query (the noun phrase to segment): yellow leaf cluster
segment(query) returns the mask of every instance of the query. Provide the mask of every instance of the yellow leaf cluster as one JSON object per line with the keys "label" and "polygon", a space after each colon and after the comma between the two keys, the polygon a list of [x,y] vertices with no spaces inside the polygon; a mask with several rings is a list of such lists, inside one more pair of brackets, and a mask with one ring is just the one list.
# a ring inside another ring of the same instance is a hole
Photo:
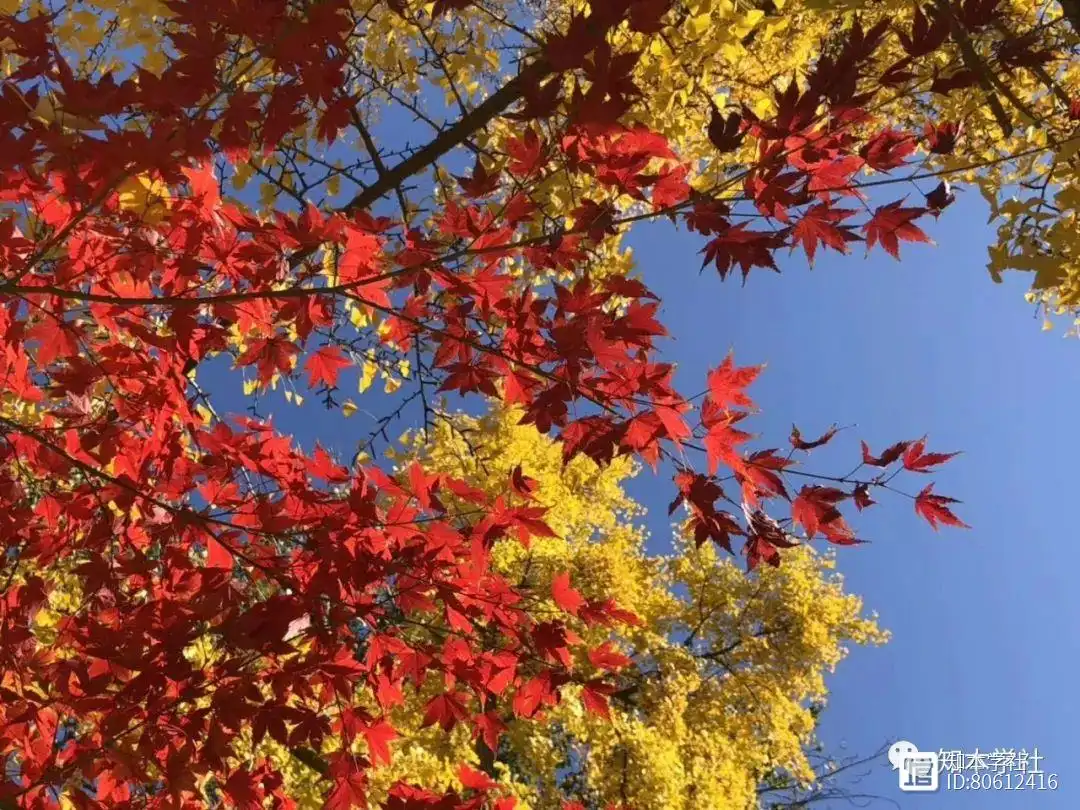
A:
{"label": "yellow leaf cluster", "polygon": [[[639,627],[576,629],[594,645],[606,640],[639,663],[638,685],[625,700],[613,702],[610,721],[584,711],[574,689],[538,723],[508,718],[508,745],[493,768],[499,780],[528,808],[557,808],[567,795],[566,770],[574,762],[581,785],[603,805],[625,800],[642,810],[694,810],[754,807],[761,778],[779,767],[807,781],[813,777],[804,751],[813,738],[814,720],[807,706],[826,697],[825,677],[845,655],[849,644],[880,644],[886,637],[855,596],[846,593],[830,558],[806,549],[789,554],[784,566],[751,576],[710,546],[696,548],[679,533],[673,553],[651,554],[646,533],[636,521],[643,511],[625,492],[624,484],[637,470],[624,458],[603,469],[581,456],[563,466],[560,447],[530,426],[519,426],[520,412],[497,409],[483,417],[449,416],[439,420],[425,443],[420,433],[405,436],[409,457],[422,457],[427,468],[462,477],[492,494],[506,494],[506,483],[516,465],[537,482],[536,500],[549,508],[546,519],[558,537],[535,538],[527,549],[513,540],[498,541],[491,552],[494,566],[514,581],[525,581],[540,593],[550,593],[552,577],[564,571],[586,598],[614,597],[643,621]],[[439,788],[448,784],[456,761],[477,761],[477,752],[467,734],[434,734],[417,726],[424,698],[411,698],[396,720],[402,733],[395,762],[377,781],[386,786],[399,775]]]}

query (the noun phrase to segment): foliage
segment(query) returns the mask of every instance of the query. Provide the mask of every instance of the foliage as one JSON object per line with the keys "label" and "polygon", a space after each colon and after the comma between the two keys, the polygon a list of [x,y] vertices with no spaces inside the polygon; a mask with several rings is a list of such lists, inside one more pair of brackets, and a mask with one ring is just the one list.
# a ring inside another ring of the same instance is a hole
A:
{"label": "foliage", "polygon": [[[720,361],[695,397],[680,393],[660,352],[659,301],[632,272],[620,237],[634,221],[665,215],[703,237],[705,261],[723,275],[775,268],[777,250],[848,252],[855,241],[897,256],[929,216],[948,216],[951,188],[869,204],[859,189],[954,175],[1001,193],[1038,160],[1069,162],[1073,30],[1051,13],[1031,19],[1031,4],[958,0],[904,16],[889,4],[610,0],[532,8],[506,3],[302,0],[94,3],[4,5],[0,217],[0,534],[5,542],[0,610],[0,748],[8,763],[0,797],[19,806],[282,807],[318,794],[329,808],[508,807],[578,795],[586,804],[745,801],[770,768],[808,776],[801,752],[813,726],[805,708],[843,643],[877,638],[804,541],[859,542],[841,508],[863,510],[903,472],[919,477],[951,458],[918,439],[871,451],[846,476],[807,472],[795,462],[836,435],[790,436],[790,449],[748,449],[754,369]],[[587,468],[615,509],[628,458],[673,469],[686,535],[670,559],[646,555],[632,526],[616,512],[580,515],[581,494],[537,495],[526,470],[540,461],[540,493],[554,493]],[[299,446],[270,418],[283,402],[345,416],[383,406],[375,434],[348,458],[344,447]],[[499,438],[494,477],[449,462],[463,423],[434,404],[438,390],[502,403],[480,435]],[[440,440],[394,472],[372,461],[376,442],[394,420],[413,417]],[[1001,111],[1013,82],[1046,108],[1022,133]],[[964,524],[929,483],[909,500],[931,526]],[[1059,230],[1050,247],[1069,266],[1067,200],[1030,220]],[[250,414],[221,414],[222,375],[242,386]],[[763,715],[722,680],[769,690]],[[403,141],[394,124],[406,113],[431,134]],[[744,555],[753,577],[737,576],[719,549]]]}

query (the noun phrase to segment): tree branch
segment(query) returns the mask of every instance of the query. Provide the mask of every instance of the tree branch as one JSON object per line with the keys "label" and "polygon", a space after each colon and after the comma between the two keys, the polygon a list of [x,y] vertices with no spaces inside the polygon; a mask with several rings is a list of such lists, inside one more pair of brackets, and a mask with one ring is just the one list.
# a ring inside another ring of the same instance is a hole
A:
{"label": "tree branch", "polygon": [[526,88],[532,83],[540,81],[553,71],[545,59],[539,59],[524,69],[514,78],[417,152],[386,171],[378,180],[356,195],[343,209],[347,213],[365,209],[413,175],[431,165],[441,157],[464,142],[468,137],[499,115],[522,96]]}

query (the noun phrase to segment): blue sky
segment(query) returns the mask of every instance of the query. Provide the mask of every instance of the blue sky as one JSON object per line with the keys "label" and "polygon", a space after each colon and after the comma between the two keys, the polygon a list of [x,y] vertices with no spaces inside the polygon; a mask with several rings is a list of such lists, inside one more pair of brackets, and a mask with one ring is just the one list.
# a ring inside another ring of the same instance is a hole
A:
{"label": "blue sky", "polygon": [[[1080,610],[1080,592],[1073,583],[1080,554],[1070,542],[1073,461],[1080,451],[1075,405],[1080,389],[1080,344],[1055,332],[1045,333],[1022,298],[1028,279],[1018,274],[995,286],[985,271],[986,247],[993,236],[981,198],[968,192],[928,229],[938,246],[902,245],[900,263],[877,249],[865,260],[858,244],[850,257],[820,253],[812,272],[800,254],[780,262],[782,275],[756,271],[743,289],[737,281],[722,282],[710,268],[698,277],[700,238],[661,223],[641,226],[631,238],[643,277],[664,301],[662,319],[673,335],[668,355],[678,361],[680,386],[688,390],[733,347],[737,364],[769,363],[751,391],[762,412],[753,425],[768,446],[783,445],[793,422],[812,436],[834,423],[858,426],[837,436],[822,458],[812,455],[805,468],[832,474],[845,474],[857,460],[860,437],[878,451],[891,442],[928,435],[930,450],[965,452],[934,475],[938,492],[964,500],[956,511],[973,529],[933,531],[914,514],[910,501],[883,493],[878,505],[852,521],[868,545],[840,549],[839,566],[850,590],[862,594],[894,636],[886,647],[854,650],[830,681],[833,694],[821,725],[823,740],[837,754],[869,754],[889,739],[907,739],[924,750],[1038,748],[1043,770],[1061,775],[1058,791],[1034,796],[1027,792],[903,794],[888,763],[873,770],[857,789],[896,800],[901,807],[1060,808],[1080,806],[1077,702],[1066,697],[1080,657],[1074,626]],[[667,539],[668,481],[644,473],[630,488],[650,509],[649,523],[658,549]],[[908,473],[894,483],[916,493],[925,481]]]}

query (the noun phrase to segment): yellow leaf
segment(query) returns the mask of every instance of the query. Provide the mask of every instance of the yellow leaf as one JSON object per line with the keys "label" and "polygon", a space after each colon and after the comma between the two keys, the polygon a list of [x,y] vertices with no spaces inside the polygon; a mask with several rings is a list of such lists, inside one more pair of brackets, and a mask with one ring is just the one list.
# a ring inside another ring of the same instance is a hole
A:
{"label": "yellow leaf", "polygon": [[168,187],[160,181],[141,174],[127,178],[117,189],[119,200],[119,209],[132,212],[149,225],[157,224],[163,220],[171,197]]}
{"label": "yellow leaf", "polygon": [[378,370],[378,366],[370,360],[365,360],[363,364],[358,386],[360,394],[366,392],[372,385],[376,377]]}

